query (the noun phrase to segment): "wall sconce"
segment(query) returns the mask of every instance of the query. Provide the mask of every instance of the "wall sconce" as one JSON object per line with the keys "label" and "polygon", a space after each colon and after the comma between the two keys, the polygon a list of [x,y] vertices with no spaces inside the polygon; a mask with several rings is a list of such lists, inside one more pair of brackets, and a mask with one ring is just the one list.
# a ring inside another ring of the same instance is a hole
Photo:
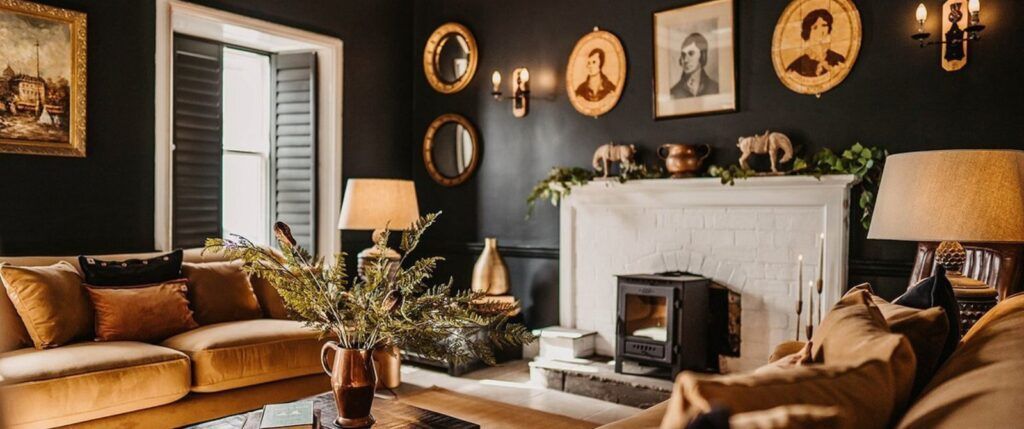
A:
{"label": "wall sconce", "polygon": [[529,69],[525,68],[517,68],[513,71],[511,84],[512,90],[512,97],[504,97],[500,90],[501,78],[500,72],[496,70],[492,74],[492,91],[491,93],[495,100],[499,101],[507,99],[512,99],[512,106],[513,116],[517,118],[521,118],[526,116],[528,112],[529,90]]}
{"label": "wall sconce", "polygon": [[[928,40],[932,34],[925,31],[924,26],[928,16],[928,10],[924,3],[920,3],[915,12],[915,18],[918,25],[917,33],[911,35],[912,39],[917,40],[922,48],[931,45],[940,45],[942,49],[942,67],[948,71],[955,71],[964,67],[967,62],[967,41],[981,41],[980,34],[986,27],[980,23],[980,0],[947,0],[942,7],[941,23],[942,33],[937,41]],[[967,15],[963,12],[966,3]]]}

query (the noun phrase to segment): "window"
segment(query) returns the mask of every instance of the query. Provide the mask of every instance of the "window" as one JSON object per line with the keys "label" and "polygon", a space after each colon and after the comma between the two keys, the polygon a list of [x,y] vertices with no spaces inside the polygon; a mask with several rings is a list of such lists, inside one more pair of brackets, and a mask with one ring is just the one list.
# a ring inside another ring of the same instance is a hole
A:
{"label": "window", "polygon": [[241,235],[258,244],[271,244],[271,224],[279,221],[287,223],[299,245],[315,252],[317,231],[316,56],[310,52],[264,54],[203,39],[175,36],[173,79],[172,223],[171,236],[172,247],[201,247],[207,238]]}
{"label": "window", "polygon": [[270,128],[271,103],[270,56],[226,47],[223,52],[223,179],[222,200],[224,204],[222,226],[224,235],[236,234],[243,236],[258,244],[268,245],[270,207],[269,202],[271,133]]}

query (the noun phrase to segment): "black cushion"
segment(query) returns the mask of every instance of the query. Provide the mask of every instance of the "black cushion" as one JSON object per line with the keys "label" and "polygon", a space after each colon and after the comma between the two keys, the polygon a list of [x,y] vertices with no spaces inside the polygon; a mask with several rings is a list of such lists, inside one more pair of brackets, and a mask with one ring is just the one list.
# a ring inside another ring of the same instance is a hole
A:
{"label": "black cushion", "polygon": [[731,412],[726,407],[713,406],[707,413],[702,413],[696,416],[692,421],[687,424],[685,429],[729,429],[730,425],[729,421]]}
{"label": "black cushion", "polygon": [[908,289],[904,294],[894,300],[892,304],[896,304],[919,309],[926,309],[937,306],[943,308],[949,321],[949,331],[939,359],[939,365],[946,360],[956,347],[960,339],[960,327],[959,308],[954,294],[952,285],[946,276],[946,271],[944,267],[937,265],[932,276],[924,279]]}
{"label": "black cushion", "polygon": [[94,286],[120,286],[150,284],[159,283],[182,278],[181,269],[183,258],[183,251],[179,249],[150,259],[132,259],[121,261],[107,261],[85,256],[79,256],[79,263],[85,278],[85,283]]}

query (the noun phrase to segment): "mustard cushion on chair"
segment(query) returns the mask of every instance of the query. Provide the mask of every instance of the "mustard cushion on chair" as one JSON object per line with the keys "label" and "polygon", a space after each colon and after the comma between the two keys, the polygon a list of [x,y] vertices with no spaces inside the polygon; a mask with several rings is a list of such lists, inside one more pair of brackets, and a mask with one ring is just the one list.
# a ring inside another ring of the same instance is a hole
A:
{"label": "mustard cushion on chair", "polygon": [[1024,407],[1021,402],[1024,397],[1024,316],[1024,294],[1018,294],[1001,302],[980,319],[963,338],[960,345],[935,375],[916,403],[912,405],[898,425],[898,429],[949,428],[1008,428],[1024,426]]}
{"label": "mustard cushion on chair", "polygon": [[21,318],[36,348],[41,349],[55,347],[77,339],[87,339],[93,336],[93,310],[77,270],[71,264],[62,261],[49,266],[33,267],[21,267],[4,264],[0,265],[0,278],[10,299]]}
{"label": "mustard cushion on chair", "polygon": [[184,352],[192,360],[192,390],[196,392],[214,392],[321,372],[320,351],[322,344],[316,331],[303,327],[301,322],[286,320],[256,319],[203,326],[197,329],[168,338],[161,345]]}
{"label": "mustard cushion on chair", "polygon": [[182,267],[182,274],[188,278],[189,284],[188,292],[197,323],[206,325],[224,322],[262,318],[262,312],[248,275],[242,269],[244,262],[240,260],[223,262],[185,263]]}
{"label": "mustard cushion on chair", "polygon": [[189,392],[189,363],[185,354],[167,348],[136,342],[84,342],[46,350],[24,349],[0,354],[0,376],[8,385],[2,387],[1,411],[12,428],[50,427],[72,424],[173,402]]}

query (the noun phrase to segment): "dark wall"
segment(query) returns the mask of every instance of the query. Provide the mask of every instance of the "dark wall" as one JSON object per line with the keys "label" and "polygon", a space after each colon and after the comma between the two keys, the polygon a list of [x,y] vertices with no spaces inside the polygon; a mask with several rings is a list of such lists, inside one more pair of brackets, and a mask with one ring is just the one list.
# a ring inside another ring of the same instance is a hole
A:
{"label": "dark wall", "polygon": [[[414,76],[414,152],[418,153],[423,131],[437,115],[453,112],[467,116],[479,129],[484,149],[479,171],[461,187],[444,188],[429,180],[418,154],[412,169],[425,209],[446,211],[434,235],[452,256],[470,253],[464,243],[495,235],[510,251],[522,247],[548,249],[518,265],[529,271],[512,273],[520,294],[532,296],[557,284],[549,274],[557,269],[558,222],[556,209],[540,205],[533,219],[525,221],[525,198],[533,185],[555,165],[587,166],[595,147],[609,141],[639,145],[642,159],[654,164],[657,145],[674,142],[707,143],[716,148],[709,163],[728,164],[737,160],[736,138],[770,129],[787,133],[797,144],[814,151],[824,147],[839,149],[857,142],[885,147],[892,152],[949,148],[1019,148],[1024,140],[1024,126],[1018,101],[1024,98],[1024,86],[1019,83],[1018,72],[1024,65],[1024,39],[1015,31],[1024,24],[1024,1],[992,0],[983,3],[984,40],[970,46],[969,65],[957,74],[940,69],[938,47],[918,48],[909,36],[915,31],[913,16],[918,1],[858,0],[864,36],[859,59],[845,82],[818,98],[792,93],[776,77],[769,54],[774,27],[788,1],[738,1],[738,42],[739,109],[737,113],[656,121],[651,118],[652,12],[695,3],[683,0],[633,1],[609,0],[527,0],[508,2],[473,0],[428,0],[416,2],[414,46],[419,57],[429,34],[443,22],[454,21],[468,25],[481,48],[478,73],[467,89],[455,95],[442,95],[430,89],[418,64]],[[582,116],[573,109],[565,95],[564,73],[567,58],[577,40],[596,26],[614,32],[624,44],[629,64],[625,90],[616,108],[598,119]],[[851,228],[851,281],[871,280],[893,294],[904,286],[913,256],[912,244],[868,241],[859,225]],[[513,119],[508,102],[494,102],[490,96],[490,72],[496,69],[507,79],[513,67],[529,67],[533,94],[530,114],[524,119]],[[931,1],[930,31],[937,34],[939,1]],[[451,267],[452,272],[466,275],[470,267]]]}
{"label": "dark wall", "polygon": [[[63,158],[0,154],[0,182],[4,201],[0,213],[0,255],[97,253],[153,250],[155,8],[153,0],[47,0],[42,2],[88,13],[88,117],[86,158]],[[413,64],[409,43],[412,29],[412,9],[403,1],[234,0],[202,0],[200,4],[340,38],[344,42],[343,169],[344,177],[407,177],[412,157],[406,148],[412,111],[410,70]]]}

